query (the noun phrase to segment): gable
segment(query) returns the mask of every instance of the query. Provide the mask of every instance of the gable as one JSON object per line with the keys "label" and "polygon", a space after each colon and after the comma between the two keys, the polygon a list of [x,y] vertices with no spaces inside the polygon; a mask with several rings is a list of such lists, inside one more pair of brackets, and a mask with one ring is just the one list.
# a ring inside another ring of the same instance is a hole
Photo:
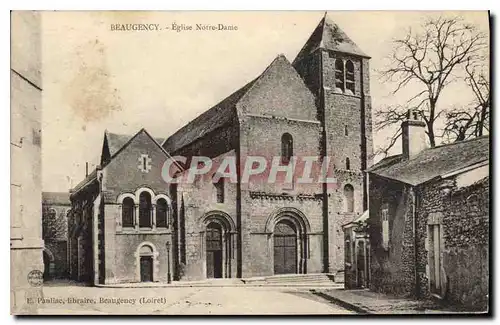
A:
{"label": "gable", "polygon": [[143,129],[119,149],[104,168],[105,178],[103,182],[105,191],[113,192],[117,195],[121,192],[133,192],[138,188],[142,186],[146,186],[152,189],[156,192],[168,193],[169,184],[164,181],[162,177],[162,169],[164,164],[170,157],[152,137]]}
{"label": "gable", "polygon": [[310,92],[297,72],[286,58],[280,54],[253,84],[250,88],[237,104],[238,113],[245,114],[253,114],[305,120],[316,120],[317,111],[313,94]]}

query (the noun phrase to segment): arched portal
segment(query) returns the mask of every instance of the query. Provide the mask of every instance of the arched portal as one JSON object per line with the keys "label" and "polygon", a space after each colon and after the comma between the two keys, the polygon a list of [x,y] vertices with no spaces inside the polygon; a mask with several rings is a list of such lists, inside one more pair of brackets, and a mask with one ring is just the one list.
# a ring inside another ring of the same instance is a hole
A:
{"label": "arched portal", "polygon": [[274,231],[273,246],[274,244],[274,274],[282,274],[297,273],[297,231],[294,225],[290,221],[284,220],[276,224]]}
{"label": "arched portal", "polygon": [[137,248],[135,252],[136,264],[136,281],[145,282],[157,282],[159,277],[158,270],[159,272],[159,262],[158,258],[159,254],[157,249],[153,243],[149,242],[142,242]]}
{"label": "arched portal", "polygon": [[223,254],[222,228],[220,224],[212,222],[207,226],[206,235],[206,256],[207,278],[222,278],[223,262]]}
{"label": "arched portal", "polygon": [[265,232],[271,234],[269,243],[271,251],[275,254],[271,255],[273,259],[270,264],[273,266],[275,274],[279,274],[294,273],[303,274],[307,273],[307,261],[309,254],[309,241],[310,225],[307,218],[301,210],[290,207],[285,207],[275,211],[268,219],[265,226]]}
{"label": "arched portal", "polygon": [[234,255],[233,251],[235,242],[235,228],[236,228],[232,219],[229,215],[221,211],[211,211],[201,218],[202,223],[205,227],[204,236],[205,250],[204,248],[205,258],[205,262],[206,278],[231,278],[232,268],[232,259]]}

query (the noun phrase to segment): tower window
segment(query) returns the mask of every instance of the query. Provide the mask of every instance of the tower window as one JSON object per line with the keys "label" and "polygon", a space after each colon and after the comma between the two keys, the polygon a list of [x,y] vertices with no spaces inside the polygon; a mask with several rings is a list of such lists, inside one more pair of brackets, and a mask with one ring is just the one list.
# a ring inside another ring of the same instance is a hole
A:
{"label": "tower window", "polygon": [[348,60],[346,63],[346,89],[351,91],[353,95],[355,92],[354,71],[354,66],[352,62],[353,61]]}
{"label": "tower window", "polygon": [[343,92],[345,90],[344,83],[344,64],[342,60],[341,59],[337,59],[335,62],[335,87]]}
{"label": "tower window", "polygon": [[347,135],[348,137],[348,133],[349,134],[347,125],[345,125],[345,131],[344,129],[345,133],[344,131],[346,137]]}
{"label": "tower window", "polygon": [[348,158],[346,158],[345,162],[345,166],[346,170],[350,170],[350,159]]}
{"label": "tower window", "polygon": [[293,155],[293,140],[292,136],[288,133],[286,133],[282,135],[281,142],[282,148],[281,146],[282,152],[282,162],[287,164],[290,162],[291,158]]}
{"label": "tower window", "polygon": [[344,186],[344,192],[345,208],[345,212],[350,212],[348,213],[354,212],[354,189],[352,185],[348,184]]}

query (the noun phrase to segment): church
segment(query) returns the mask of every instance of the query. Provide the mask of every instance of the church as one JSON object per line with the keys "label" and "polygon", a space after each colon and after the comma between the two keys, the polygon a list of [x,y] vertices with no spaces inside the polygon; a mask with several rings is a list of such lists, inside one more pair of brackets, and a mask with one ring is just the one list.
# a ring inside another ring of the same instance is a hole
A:
{"label": "church", "polygon": [[[373,154],[369,64],[369,57],[333,22],[325,14],[293,62],[279,54],[260,75],[165,139],[152,137],[144,128],[134,135],[104,134],[100,165],[71,191],[71,212],[68,218],[68,241],[69,271],[72,279],[97,284],[108,284],[138,282],[163,282],[217,278],[247,278],[289,274],[330,274],[338,281],[343,281],[344,263],[344,237],[342,226],[360,217],[367,208],[367,180],[364,171],[370,166]],[[298,182],[295,175],[287,183],[241,182],[241,168],[236,170],[237,183],[224,178],[212,183],[215,172],[193,182],[167,183],[162,175],[164,161],[171,161],[177,178],[189,172],[189,164],[175,160],[180,157],[206,156],[216,163],[226,159],[233,159],[239,164],[254,155],[270,160],[279,155],[286,165],[292,156],[300,157],[313,156],[330,159],[336,186],[328,186],[324,183],[305,184]]]}

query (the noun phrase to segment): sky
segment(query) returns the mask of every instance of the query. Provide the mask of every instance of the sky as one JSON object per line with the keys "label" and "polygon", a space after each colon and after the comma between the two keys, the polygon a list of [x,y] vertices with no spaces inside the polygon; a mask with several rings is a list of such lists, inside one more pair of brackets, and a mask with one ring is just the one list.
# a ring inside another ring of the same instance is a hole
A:
{"label": "sky", "polygon": [[[278,54],[284,54],[289,61],[293,60],[325,13],[314,11],[256,12],[76,12],[42,12],[42,75],[43,81],[42,106],[42,185],[44,191],[66,191],[80,182],[85,176],[85,163],[89,162],[91,169],[99,162],[105,130],[116,133],[133,135],[143,127],[155,137],[166,138],[194,118],[260,74]],[[328,15],[364,52],[371,56],[370,66],[372,106],[374,110],[385,105],[404,103],[416,90],[410,87],[395,95],[390,94],[396,84],[381,81],[378,72],[387,65],[386,57],[392,52],[392,39],[403,36],[408,28],[417,29],[424,17],[441,13],[412,11],[405,12],[391,11],[329,11]],[[469,89],[457,84],[444,91],[441,101],[442,105],[463,105],[472,99]],[[164,28],[173,25],[218,24],[237,26],[237,30],[217,31],[172,31]],[[459,15],[483,31],[488,32],[488,12],[454,12],[446,15]],[[157,31],[111,31],[111,24],[133,24],[137,23],[158,24],[164,29]],[[389,135],[386,131],[374,134],[375,149],[384,144]],[[394,154],[401,150],[397,145]]]}

